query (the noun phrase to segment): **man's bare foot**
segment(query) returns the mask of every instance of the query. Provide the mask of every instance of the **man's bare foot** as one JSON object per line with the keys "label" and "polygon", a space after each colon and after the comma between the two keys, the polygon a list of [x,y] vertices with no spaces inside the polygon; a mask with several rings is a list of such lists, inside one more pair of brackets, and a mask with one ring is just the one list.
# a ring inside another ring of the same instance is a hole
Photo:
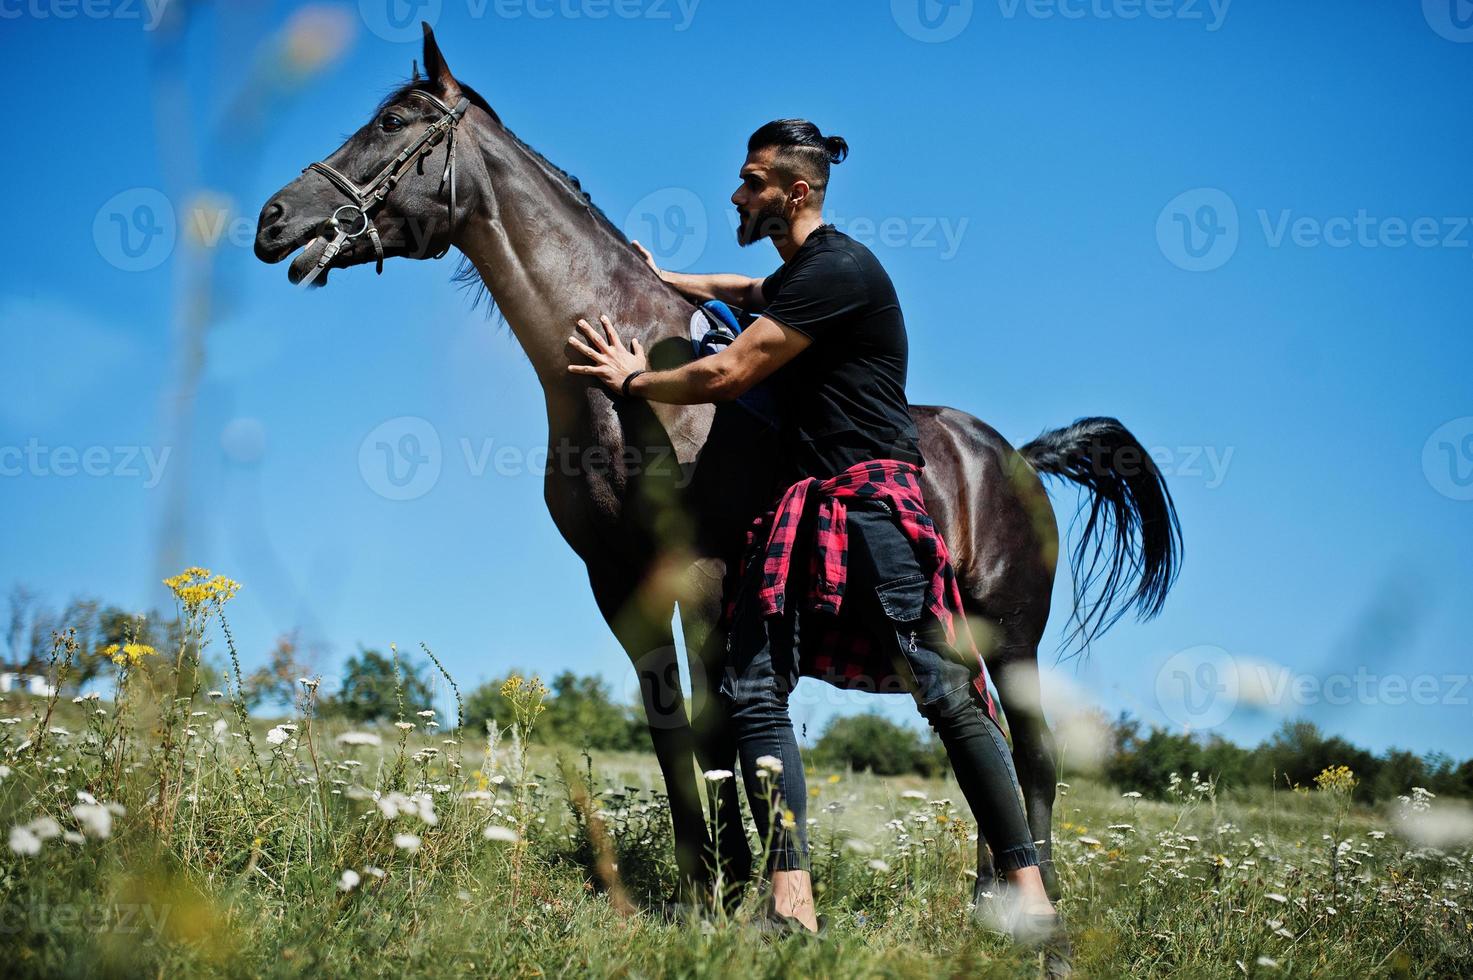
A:
{"label": "man's bare foot", "polygon": [[809,931],[816,933],[818,928],[813,896],[811,877],[809,871],[777,871],[772,873],[772,910],[775,914],[795,919]]}

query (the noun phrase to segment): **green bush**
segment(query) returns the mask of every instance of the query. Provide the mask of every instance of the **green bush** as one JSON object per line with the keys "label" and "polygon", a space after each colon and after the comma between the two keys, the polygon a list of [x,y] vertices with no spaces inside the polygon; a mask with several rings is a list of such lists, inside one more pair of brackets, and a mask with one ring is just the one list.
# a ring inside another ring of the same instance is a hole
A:
{"label": "green bush", "polygon": [[[544,714],[537,720],[534,741],[604,750],[648,750],[651,745],[641,710],[616,703],[607,684],[596,676],[581,677],[566,671],[553,678]],[[504,728],[511,723],[510,707],[500,693],[506,678],[497,678],[481,685],[468,695],[465,702],[465,722],[469,730],[481,732],[488,720]]]}
{"label": "green bush", "polygon": [[415,721],[415,713],[430,708],[433,698],[422,668],[400,659],[397,672],[393,659],[375,650],[360,648],[359,653],[349,659],[345,666],[342,686],[335,696],[322,700],[321,711],[326,716],[335,716],[358,722],[398,719],[401,710],[399,688],[402,683],[402,710],[406,720]]}
{"label": "green bush", "polygon": [[814,761],[831,768],[848,768],[880,775],[918,774],[928,776],[945,771],[947,762],[944,751],[935,737],[923,737],[919,731],[894,723],[876,713],[832,718],[825,727],[813,752]]}

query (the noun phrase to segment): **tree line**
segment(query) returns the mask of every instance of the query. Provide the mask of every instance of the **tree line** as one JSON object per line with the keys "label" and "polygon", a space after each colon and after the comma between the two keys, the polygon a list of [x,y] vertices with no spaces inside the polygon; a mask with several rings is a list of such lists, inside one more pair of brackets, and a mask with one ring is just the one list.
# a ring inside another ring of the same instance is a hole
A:
{"label": "tree line", "polygon": [[[1457,760],[1445,753],[1419,754],[1393,747],[1377,754],[1301,720],[1287,720],[1271,737],[1250,748],[1214,735],[1187,734],[1154,727],[1124,713],[1100,726],[1106,740],[1100,774],[1116,786],[1151,796],[1163,796],[1171,774],[1196,772],[1226,788],[1311,786],[1317,774],[1332,766],[1346,765],[1356,773],[1355,798],[1368,803],[1404,795],[1417,785],[1443,796],[1473,797],[1473,760]],[[183,635],[178,622],[155,613],[138,614],[88,598],[75,598],[57,613],[21,585],[9,592],[5,636],[10,671],[46,674],[55,633],[73,629],[78,653],[68,684],[83,687],[105,674],[110,646],[134,642],[153,647],[172,662]],[[646,751],[650,747],[642,706],[620,702],[601,678],[565,671],[554,676],[534,738],[545,742],[606,751]],[[319,692],[315,708],[321,715],[356,723],[410,719],[436,702],[428,664],[362,646],[345,664],[336,690]],[[940,775],[947,770],[946,754],[935,737],[872,713],[831,718],[809,754],[815,764],[829,768],[870,771],[878,775]],[[299,679],[313,674],[310,665],[322,651],[303,649],[296,633],[277,638],[264,663],[243,676],[241,695],[252,710],[289,711],[304,694]],[[459,704],[466,730],[481,733],[489,722],[504,727],[511,723],[510,708],[499,693],[507,675],[474,687]],[[201,689],[227,687],[219,652],[202,658]],[[455,719],[442,718],[442,727],[454,727]]]}

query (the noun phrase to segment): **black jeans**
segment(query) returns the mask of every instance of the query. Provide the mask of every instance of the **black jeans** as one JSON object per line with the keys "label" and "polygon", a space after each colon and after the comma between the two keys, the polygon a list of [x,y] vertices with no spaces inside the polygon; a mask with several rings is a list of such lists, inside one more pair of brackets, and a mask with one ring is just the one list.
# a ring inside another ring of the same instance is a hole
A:
{"label": "black jeans", "polygon": [[[875,640],[891,645],[895,676],[872,679],[871,691],[908,691],[944,745],[960,786],[1001,873],[1039,864],[1029,829],[1010,752],[999,728],[982,707],[971,686],[976,671],[948,656],[939,621],[924,611],[925,582],[911,545],[881,503],[857,502],[848,508],[849,554],[842,616],[856,616]],[[783,617],[763,618],[755,601],[762,563],[754,562],[739,598],[720,693],[727,704],[753,818],[763,842],[771,841],[770,869],[776,871],[806,867],[806,783],[787,701],[800,676],[805,588],[794,589]],[[807,570],[807,554],[794,554],[792,568]],[[771,764],[757,765],[764,756],[779,760],[780,772]],[[775,807],[781,816],[774,825],[771,811]]]}

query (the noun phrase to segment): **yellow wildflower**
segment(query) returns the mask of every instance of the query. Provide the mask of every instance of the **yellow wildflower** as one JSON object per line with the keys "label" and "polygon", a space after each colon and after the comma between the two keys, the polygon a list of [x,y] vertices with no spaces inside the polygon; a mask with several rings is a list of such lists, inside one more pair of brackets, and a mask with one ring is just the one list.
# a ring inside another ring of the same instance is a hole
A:
{"label": "yellow wildflower", "polygon": [[143,657],[155,655],[157,651],[151,645],[136,643],[128,643],[123,645],[111,644],[104,648],[103,652],[118,666],[138,667],[142,661]]}
{"label": "yellow wildflower", "polygon": [[220,606],[234,597],[240,588],[240,584],[223,575],[212,574],[210,570],[196,566],[187,569],[180,574],[164,580],[164,584],[173,592],[177,600],[189,610],[193,611],[208,605]]}
{"label": "yellow wildflower", "polygon": [[1321,791],[1337,794],[1347,794],[1351,792],[1358,782],[1352,770],[1348,766],[1341,765],[1326,768],[1315,777],[1316,786]]}

